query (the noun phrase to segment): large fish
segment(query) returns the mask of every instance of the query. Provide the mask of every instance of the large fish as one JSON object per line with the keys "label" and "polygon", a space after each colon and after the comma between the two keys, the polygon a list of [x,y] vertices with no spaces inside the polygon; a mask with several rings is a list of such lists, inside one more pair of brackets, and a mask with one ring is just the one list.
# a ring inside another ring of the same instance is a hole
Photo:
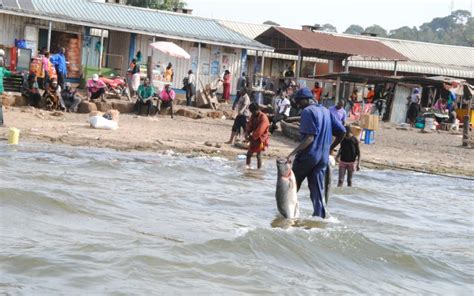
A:
{"label": "large fish", "polygon": [[324,186],[325,192],[324,190],[325,207],[327,206],[329,198],[331,188],[332,176],[332,167],[334,167],[336,166],[336,162],[334,157],[331,154],[329,157],[329,162],[325,173]]}
{"label": "large fish", "polygon": [[290,164],[287,159],[277,159],[276,164],[278,173],[276,191],[276,197],[277,207],[282,216],[290,219],[299,217],[299,205],[297,195],[297,186],[295,177]]}

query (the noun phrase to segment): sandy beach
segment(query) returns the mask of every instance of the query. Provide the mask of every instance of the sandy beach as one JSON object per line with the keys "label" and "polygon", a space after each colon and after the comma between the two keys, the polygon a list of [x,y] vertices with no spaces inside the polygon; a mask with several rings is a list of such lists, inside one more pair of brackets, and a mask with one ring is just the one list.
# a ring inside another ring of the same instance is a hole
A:
{"label": "sandy beach", "polygon": [[[110,148],[125,151],[135,150],[160,152],[170,150],[191,155],[212,155],[233,159],[247,151],[225,144],[229,137],[233,120],[205,118],[197,120],[176,115],[173,120],[169,116],[147,117],[125,114],[120,115],[119,129],[113,131],[94,129],[89,126],[87,114],[61,113],[59,114],[29,107],[7,107],[5,111],[5,126],[0,128],[0,134],[2,141],[6,142],[9,127],[15,127],[21,130],[21,142],[39,142],[63,144],[77,146]],[[374,145],[361,144],[363,167],[390,168],[406,169],[441,174],[474,176],[474,149],[461,148],[461,133],[437,132],[426,134],[415,129],[401,130],[390,124],[381,124],[381,128],[376,133]],[[264,154],[267,159],[288,155],[297,143],[286,138],[278,131],[272,136],[269,150]],[[184,108],[179,105],[176,109]]]}

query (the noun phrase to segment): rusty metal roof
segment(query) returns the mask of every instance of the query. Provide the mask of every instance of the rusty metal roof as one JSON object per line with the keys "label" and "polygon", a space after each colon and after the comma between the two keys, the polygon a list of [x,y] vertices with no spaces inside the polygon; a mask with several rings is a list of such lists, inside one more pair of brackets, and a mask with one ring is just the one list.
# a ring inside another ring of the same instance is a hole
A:
{"label": "rusty metal roof", "polygon": [[359,56],[373,59],[405,61],[410,59],[379,41],[358,39],[335,35],[327,33],[308,31],[278,27],[272,27],[255,38],[259,42],[275,48],[275,52],[290,54],[297,54],[299,49],[304,56],[313,56],[325,58],[337,58],[335,57],[345,58],[351,56]]}

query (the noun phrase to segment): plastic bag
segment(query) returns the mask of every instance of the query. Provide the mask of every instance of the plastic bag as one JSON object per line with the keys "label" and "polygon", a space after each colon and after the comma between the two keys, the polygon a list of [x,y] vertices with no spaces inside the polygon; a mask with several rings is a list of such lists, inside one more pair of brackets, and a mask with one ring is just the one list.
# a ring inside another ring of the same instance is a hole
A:
{"label": "plastic bag", "polygon": [[89,118],[89,120],[91,127],[98,129],[114,130],[118,128],[118,124],[116,121],[110,120],[107,119],[101,116],[93,116]]}

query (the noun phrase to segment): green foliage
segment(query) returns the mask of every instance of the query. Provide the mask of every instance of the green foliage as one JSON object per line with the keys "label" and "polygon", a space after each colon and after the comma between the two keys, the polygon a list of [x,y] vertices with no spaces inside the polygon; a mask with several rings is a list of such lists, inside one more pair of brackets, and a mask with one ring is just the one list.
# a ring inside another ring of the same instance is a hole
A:
{"label": "green foliage", "polygon": [[[377,25],[370,26],[365,29],[365,32],[376,34],[381,37],[428,42],[464,46],[474,46],[474,20],[469,11],[463,10],[457,10],[447,16],[434,18],[431,22],[424,23],[418,28],[416,27],[410,28],[406,26],[388,32],[383,28]],[[357,35],[361,34],[364,31],[361,26],[356,25],[352,25],[346,29],[345,33]]]}
{"label": "green foliage", "polygon": [[364,28],[358,25],[351,25],[343,32],[347,34],[359,35],[364,32]]}
{"label": "green foliage", "polygon": [[163,10],[171,11],[175,8],[183,8],[186,6],[186,2],[178,0],[128,0],[127,5],[135,6],[140,7],[156,9]]}
{"label": "green foliage", "polygon": [[330,32],[337,33],[337,31],[336,27],[328,23],[323,25],[322,25],[320,29],[322,31],[326,32]]}
{"label": "green foliage", "polygon": [[365,30],[366,33],[375,34],[380,37],[387,37],[387,31],[383,28],[381,26],[377,25],[374,24],[374,25],[367,27]]}

